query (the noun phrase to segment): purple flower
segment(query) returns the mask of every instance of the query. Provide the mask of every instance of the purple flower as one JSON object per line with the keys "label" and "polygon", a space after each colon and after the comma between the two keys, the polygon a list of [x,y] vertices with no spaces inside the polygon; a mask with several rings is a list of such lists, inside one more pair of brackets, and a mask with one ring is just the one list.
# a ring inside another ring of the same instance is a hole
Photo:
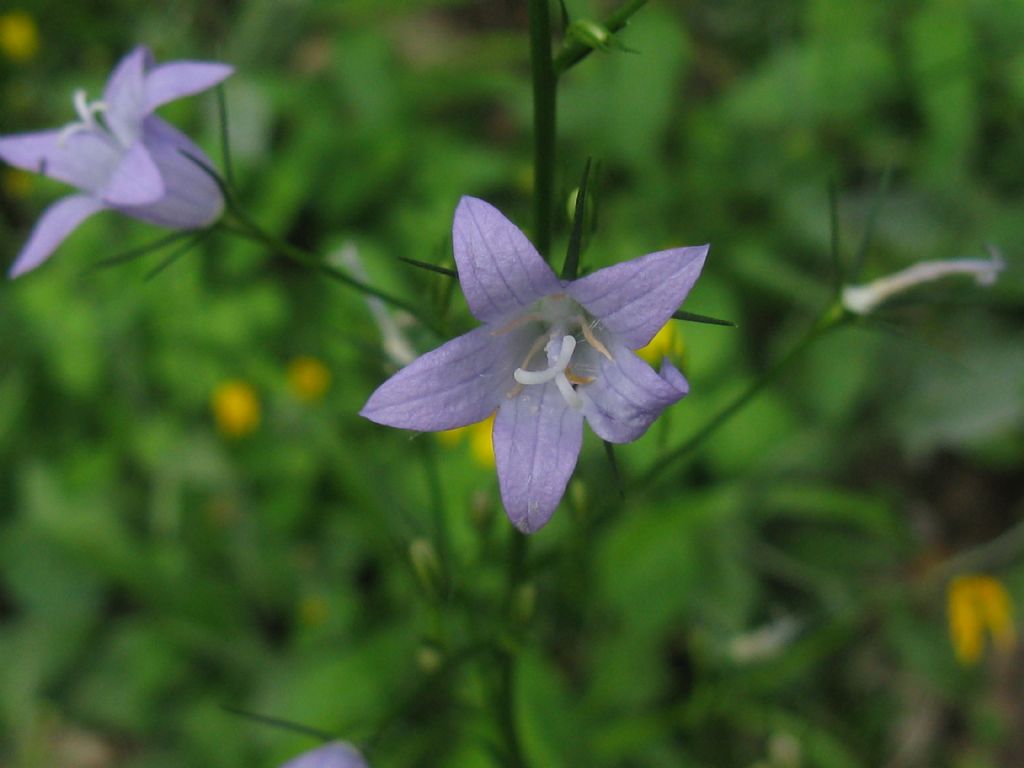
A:
{"label": "purple flower", "polygon": [[601,438],[617,444],[640,438],[664,408],[687,395],[688,385],[682,374],[666,359],[657,373],[633,352],[649,342],[683,301],[701,272],[708,249],[706,245],[660,251],[609,267],[571,282],[559,280],[522,232],[496,209],[482,200],[464,197],[454,214],[453,241],[460,283],[472,312],[484,325],[420,357],[377,388],[360,413],[377,423],[420,431],[448,430],[482,420],[497,410],[492,437],[502,499],[509,518],[522,532],[531,533],[545,525],[562,497],[580,452],[584,418]]}
{"label": "purple flower", "polygon": [[208,175],[183,153],[187,153],[210,165],[209,160],[188,137],[152,113],[163,104],[208,89],[228,77],[234,70],[226,64],[184,61],[155,66],[149,49],[139,46],[123,58],[109,78],[101,101],[88,102],[84,91],[75,91],[73,102],[80,120],[59,129],[0,137],[0,158],[13,166],[45,175],[79,188],[81,192],[62,199],[45,211],[9,272],[12,278],[38,267],[82,221],[99,211],[110,208],[129,216],[172,229],[193,229],[208,226],[222,214],[224,202],[220,189]]}
{"label": "purple flower", "polygon": [[314,750],[305,753],[284,764],[280,768],[368,768],[368,765],[359,753],[352,747],[342,742],[332,742]]}

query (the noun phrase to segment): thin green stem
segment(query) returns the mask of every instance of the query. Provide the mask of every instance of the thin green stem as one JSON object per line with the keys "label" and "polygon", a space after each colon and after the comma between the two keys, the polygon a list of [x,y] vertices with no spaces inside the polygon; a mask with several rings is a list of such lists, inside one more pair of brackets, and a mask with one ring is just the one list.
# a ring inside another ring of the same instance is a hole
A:
{"label": "thin green stem", "polygon": [[227,187],[234,189],[234,177],[232,159],[230,148],[229,124],[225,90],[222,82],[216,88],[222,161]]}
{"label": "thin green stem", "polygon": [[450,573],[454,570],[450,562],[451,552],[451,538],[447,518],[445,511],[444,494],[436,452],[436,447],[432,441],[421,440],[428,490],[430,499],[429,506],[434,530],[433,534],[437,544],[438,555],[441,562],[444,584],[448,584]]}
{"label": "thin green stem", "polygon": [[[505,746],[507,763],[512,768],[526,768],[527,764],[518,734],[518,720],[516,706],[516,649],[514,645],[498,647],[498,672],[497,713],[499,726]],[[506,575],[506,589],[503,610],[505,620],[514,630],[516,593],[525,577],[529,538],[517,531],[511,531]]]}
{"label": "thin green stem", "polygon": [[305,266],[319,270],[338,282],[353,288],[365,294],[376,297],[394,307],[408,312],[430,329],[439,335],[444,335],[444,331],[417,307],[410,303],[354,278],[343,271],[307,252],[266,232],[239,210],[234,209],[234,221],[226,220],[219,225],[223,229],[263,245],[269,249]]}
{"label": "thin green stem", "polygon": [[[594,49],[575,39],[567,39],[562,48],[554,60],[554,69],[556,77],[559,76],[592,53]],[[646,4],[649,0],[629,0],[611,14],[604,20],[603,25],[608,31],[614,34],[626,26],[628,20]]]}
{"label": "thin green stem", "polygon": [[1024,550],[1024,521],[1021,521],[996,537],[974,548],[957,553],[929,573],[928,584],[941,583],[959,573],[988,570],[1005,566],[1020,558]]}
{"label": "thin green stem", "polygon": [[557,81],[552,58],[551,32],[548,0],[529,0],[530,59],[531,63],[534,115],[534,243],[540,253],[546,260],[550,260],[554,212],[554,179],[556,156],[556,93]]}
{"label": "thin green stem", "polygon": [[819,318],[808,332],[789,352],[758,378],[752,382],[743,392],[711,419],[696,433],[683,443],[657,459],[647,472],[643,473],[637,481],[629,485],[633,487],[643,487],[649,484],[670,465],[683,458],[700,445],[766,387],[816,340],[827,331],[843,320],[845,316],[841,306],[837,304],[829,307]]}

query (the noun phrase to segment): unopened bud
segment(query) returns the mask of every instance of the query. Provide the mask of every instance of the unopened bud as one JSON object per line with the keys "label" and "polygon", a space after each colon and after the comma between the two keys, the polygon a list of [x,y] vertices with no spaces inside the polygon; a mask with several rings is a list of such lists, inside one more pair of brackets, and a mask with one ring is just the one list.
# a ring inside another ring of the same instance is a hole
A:
{"label": "unopened bud", "polygon": [[526,583],[518,586],[513,594],[512,599],[511,611],[513,620],[519,624],[527,624],[532,618],[536,610],[537,591],[536,586],[532,583]]}
{"label": "unopened bud", "polygon": [[842,290],[842,304],[851,314],[868,315],[888,299],[922,284],[947,276],[961,274],[974,276],[977,283],[985,286],[992,285],[1006,264],[996,249],[990,249],[991,259],[962,259],[920,262],[900,271],[863,285],[847,285]]}
{"label": "unopened bud", "polygon": [[477,491],[472,494],[469,506],[470,520],[477,529],[481,531],[486,531],[494,520],[495,506],[494,500],[491,493],[484,491]]}
{"label": "unopened bud", "polygon": [[605,51],[612,47],[613,35],[607,28],[600,24],[588,19],[581,19],[572,23],[568,30],[568,35],[584,45],[593,49]]}
{"label": "unopened bud", "polygon": [[409,546],[409,556],[416,576],[425,592],[434,598],[439,594],[442,577],[441,565],[434,547],[430,541],[424,538],[419,538],[412,541]]}
{"label": "unopened bud", "polygon": [[441,652],[436,646],[431,643],[424,643],[416,650],[416,663],[420,670],[426,674],[431,674],[437,671],[441,666],[443,662],[443,657]]}

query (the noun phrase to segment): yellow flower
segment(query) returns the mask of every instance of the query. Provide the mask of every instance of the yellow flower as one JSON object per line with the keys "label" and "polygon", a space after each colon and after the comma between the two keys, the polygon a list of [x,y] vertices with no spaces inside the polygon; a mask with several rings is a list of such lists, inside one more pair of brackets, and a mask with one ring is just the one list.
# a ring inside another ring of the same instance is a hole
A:
{"label": "yellow flower", "polygon": [[459,444],[464,438],[468,438],[470,452],[476,463],[485,468],[491,469],[495,466],[492,438],[494,416],[493,414],[485,420],[463,427],[436,433],[438,439],[445,447],[453,447]]}
{"label": "yellow flower", "polygon": [[33,18],[20,10],[0,15],[0,50],[9,59],[16,62],[25,62],[35,57],[39,48],[39,39],[37,26]]}
{"label": "yellow flower", "polygon": [[218,385],[211,398],[211,406],[215,421],[219,430],[228,437],[241,437],[249,434],[257,428],[260,422],[260,404],[255,391],[248,383],[240,380],[228,380]]}
{"label": "yellow flower", "polygon": [[649,344],[637,351],[638,355],[653,366],[659,366],[663,358],[667,357],[676,364],[680,364],[684,351],[684,345],[682,337],[677,327],[677,321],[669,320],[658,332]]}
{"label": "yellow flower", "polygon": [[957,659],[965,666],[977,664],[982,656],[986,629],[991,637],[993,645],[1001,651],[1011,650],[1016,642],[1016,634],[1013,622],[1013,609],[1012,600],[1004,585],[996,578],[984,575],[965,575],[954,578],[948,586],[948,615],[950,636]]}
{"label": "yellow flower", "polygon": [[324,363],[318,359],[308,356],[304,356],[293,359],[288,365],[287,376],[288,385],[292,392],[301,400],[309,402],[321,399],[329,388],[331,381],[331,373]]}

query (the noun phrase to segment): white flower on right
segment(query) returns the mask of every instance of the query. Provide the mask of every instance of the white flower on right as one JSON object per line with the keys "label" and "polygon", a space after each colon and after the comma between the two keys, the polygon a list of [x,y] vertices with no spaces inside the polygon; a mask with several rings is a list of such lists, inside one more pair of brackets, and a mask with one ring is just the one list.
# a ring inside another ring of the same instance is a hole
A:
{"label": "white flower on right", "polygon": [[843,287],[841,297],[843,307],[852,314],[866,315],[891,298],[924,283],[933,281],[947,276],[961,274],[974,276],[979,285],[992,285],[1006,265],[996,249],[991,249],[991,259],[961,259],[920,262],[900,271],[863,285],[848,285]]}

